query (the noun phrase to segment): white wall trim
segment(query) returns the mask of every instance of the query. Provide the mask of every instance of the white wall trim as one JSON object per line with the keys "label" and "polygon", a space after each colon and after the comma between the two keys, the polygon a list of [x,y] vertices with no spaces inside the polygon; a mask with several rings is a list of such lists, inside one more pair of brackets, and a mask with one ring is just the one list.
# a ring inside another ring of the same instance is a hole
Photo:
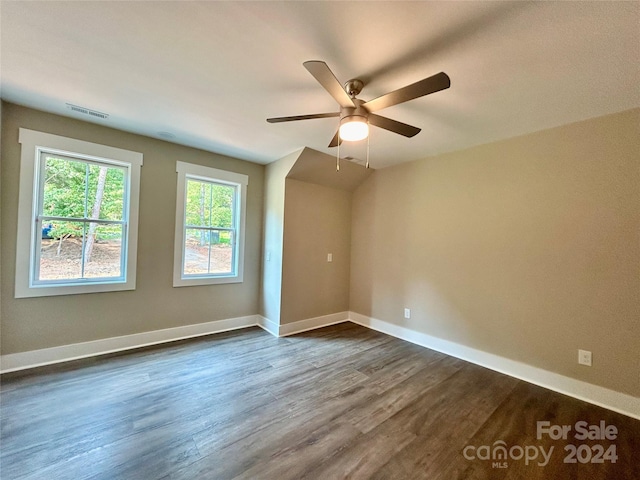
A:
{"label": "white wall trim", "polygon": [[262,328],[273,336],[277,337],[279,336],[278,332],[279,326],[277,323],[262,316],[259,316],[258,326]]}
{"label": "white wall trim", "polygon": [[[135,290],[136,278],[140,178],[143,161],[142,153],[46,133],[19,128],[19,142],[21,146],[18,208],[16,264],[23,268],[16,268],[14,290],[15,298],[39,297],[130,290]],[[64,155],[86,161],[121,167],[125,168],[125,190],[123,215],[121,219],[125,222],[126,227],[122,242],[124,257],[122,276],[111,278],[107,281],[79,279],[66,283],[38,282],[36,276],[37,254],[40,250],[41,238],[40,224],[35,221],[41,212],[39,204],[44,186],[44,168],[41,156],[44,152]]]}
{"label": "white wall trim", "polygon": [[343,312],[340,312],[293,322],[279,325],[279,337],[287,336],[332,325],[349,321],[349,314],[348,310]]}
{"label": "white wall trim", "polygon": [[260,315],[253,315],[146,332],[12,354],[0,355],[0,373],[4,373],[121,351],[255,326],[259,326],[274,336],[282,337],[348,321],[490,369],[640,420],[640,398],[588,383],[493,354],[432,336],[404,327],[353,312],[341,312],[280,325]]}
{"label": "white wall trim", "polygon": [[259,325],[261,317],[257,315],[246,316],[164,329],[140,333],[54,347],[0,356],[0,373],[5,373],[73,360],[127,350],[184,339],[207,335]]}
{"label": "white wall trim", "polygon": [[332,325],[349,321],[349,311],[340,312],[284,324],[279,324],[271,320],[261,316],[258,325],[276,337],[283,337],[300,333]]}
{"label": "white wall trim", "polygon": [[[248,175],[185,162],[177,161],[176,166],[177,177],[174,243],[173,287],[235,283],[243,283],[245,245],[246,207],[247,188],[249,181]],[[224,275],[209,274],[201,276],[183,275],[183,269],[185,261],[185,208],[187,183],[189,179],[226,184],[235,189],[232,225],[235,230],[234,237],[234,264],[231,272]]]}
{"label": "white wall trim", "polygon": [[551,390],[567,395],[640,420],[640,398],[629,395],[565,376],[493,354],[432,336],[404,327],[353,312],[349,312],[350,321],[360,325],[410,342],[490,369]]}
{"label": "white wall trim", "polygon": [[335,324],[349,321],[349,311],[337,313],[281,325],[259,315],[253,315],[152,331],[54,347],[11,354],[0,355],[0,373],[5,373],[74,360],[164,343],[254,326],[258,326],[277,337],[286,336]]}

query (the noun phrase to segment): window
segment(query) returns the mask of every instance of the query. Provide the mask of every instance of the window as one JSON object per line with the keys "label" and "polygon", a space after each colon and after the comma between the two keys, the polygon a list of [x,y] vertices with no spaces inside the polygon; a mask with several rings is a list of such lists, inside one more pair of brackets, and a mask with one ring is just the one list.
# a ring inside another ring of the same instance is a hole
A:
{"label": "window", "polygon": [[245,175],[177,161],[176,169],[178,174],[177,187],[175,247],[174,254],[174,287],[223,283],[236,283],[243,281],[243,264],[246,187],[249,178]]}
{"label": "window", "polygon": [[140,170],[143,154],[25,129],[20,129],[19,140],[22,146],[16,267],[16,298],[98,292],[135,289],[138,205]]}

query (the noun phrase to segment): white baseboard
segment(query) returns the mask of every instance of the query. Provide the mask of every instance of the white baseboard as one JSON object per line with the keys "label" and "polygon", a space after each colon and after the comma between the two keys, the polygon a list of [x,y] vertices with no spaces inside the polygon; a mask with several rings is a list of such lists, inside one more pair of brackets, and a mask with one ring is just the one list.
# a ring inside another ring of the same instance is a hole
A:
{"label": "white baseboard", "polygon": [[345,311],[332,314],[311,318],[289,323],[279,325],[279,335],[280,337],[291,335],[332,325],[349,321],[349,311]]}
{"label": "white baseboard", "polygon": [[591,384],[496,355],[435,337],[400,326],[353,312],[341,312],[280,325],[260,315],[253,315],[147,332],[12,354],[0,355],[0,373],[4,373],[142,347],[255,326],[259,326],[274,336],[281,337],[348,321],[461,359],[522,380],[617,412],[640,420],[640,398]]}
{"label": "white baseboard", "polygon": [[12,354],[0,355],[0,373],[5,373],[58,363],[143,347],[163,343],[207,335],[254,326],[258,326],[275,336],[280,337],[339,323],[350,320],[347,311],[281,325],[259,315],[253,315],[165,329],[60,346]]}
{"label": "white baseboard", "polygon": [[264,317],[260,317],[258,325],[273,335],[278,337],[282,337],[296,334],[332,325],[349,321],[349,312],[345,311],[317,317],[310,318],[294,322],[283,324],[278,324]]}
{"label": "white baseboard", "polygon": [[400,326],[353,312],[349,312],[349,317],[352,322],[415,344],[438,351],[522,380],[602,407],[640,420],[640,398],[581,381],[516,361],[469,347],[435,337]]}
{"label": "white baseboard", "polygon": [[258,325],[259,326],[272,335],[278,338],[279,334],[279,326],[277,323],[270,320],[263,316],[259,316]]}
{"label": "white baseboard", "polygon": [[4,373],[89,357],[184,339],[196,337],[259,325],[261,317],[257,315],[248,316],[221,320],[153,331],[55,347],[4,355],[0,355],[0,373]]}

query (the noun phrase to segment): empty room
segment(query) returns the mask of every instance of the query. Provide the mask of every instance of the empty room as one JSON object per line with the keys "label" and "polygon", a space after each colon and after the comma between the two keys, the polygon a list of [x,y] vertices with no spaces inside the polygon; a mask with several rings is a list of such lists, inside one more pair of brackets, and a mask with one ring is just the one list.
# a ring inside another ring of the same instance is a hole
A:
{"label": "empty room", "polygon": [[1,1],[0,10],[0,479],[4,480],[265,480],[638,479],[640,443],[640,2],[416,1]]}

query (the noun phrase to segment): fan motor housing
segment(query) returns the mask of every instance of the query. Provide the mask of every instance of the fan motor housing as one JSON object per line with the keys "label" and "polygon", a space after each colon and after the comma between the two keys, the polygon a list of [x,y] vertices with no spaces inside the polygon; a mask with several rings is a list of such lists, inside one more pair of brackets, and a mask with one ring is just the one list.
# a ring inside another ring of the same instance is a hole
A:
{"label": "fan motor housing", "polygon": [[354,107],[341,107],[340,116],[341,121],[348,117],[352,117],[357,116],[362,117],[366,123],[369,113],[363,105],[365,102],[359,99],[353,97],[353,101],[356,106]]}

